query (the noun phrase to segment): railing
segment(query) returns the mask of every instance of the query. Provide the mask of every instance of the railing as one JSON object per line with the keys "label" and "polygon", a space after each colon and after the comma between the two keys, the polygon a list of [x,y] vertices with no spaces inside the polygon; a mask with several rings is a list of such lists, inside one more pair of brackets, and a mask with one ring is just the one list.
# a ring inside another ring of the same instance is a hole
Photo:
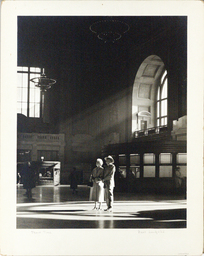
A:
{"label": "railing", "polygon": [[133,134],[133,137],[134,139],[147,136],[150,136],[163,133],[166,132],[167,132],[167,127],[166,125],[164,126],[153,127],[142,130],[135,131]]}
{"label": "railing", "polygon": [[60,135],[37,135],[37,139],[42,140],[53,140],[51,141],[56,140],[56,141],[60,140]]}

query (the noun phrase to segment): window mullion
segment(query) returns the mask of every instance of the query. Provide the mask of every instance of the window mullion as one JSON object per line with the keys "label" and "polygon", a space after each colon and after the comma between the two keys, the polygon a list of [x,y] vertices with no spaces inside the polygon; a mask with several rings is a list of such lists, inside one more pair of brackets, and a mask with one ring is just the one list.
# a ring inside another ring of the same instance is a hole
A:
{"label": "window mullion", "polygon": [[31,116],[30,115],[29,111],[30,107],[30,67],[28,67],[28,86],[27,101],[27,117]]}
{"label": "window mullion", "polygon": [[[162,76],[160,80],[160,82],[158,86],[157,99],[156,103],[157,105],[157,116],[156,120],[157,126],[160,126],[166,124],[166,119],[165,121],[166,117],[168,120],[168,92],[167,76],[167,72],[165,71]],[[168,121],[167,119],[167,123]]]}
{"label": "window mullion", "polygon": [[160,100],[159,109],[159,124],[161,127],[161,101],[162,87],[160,83],[160,89],[159,102]]}
{"label": "window mullion", "polygon": [[[44,102],[42,101],[44,100],[43,96],[44,96],[41,90],[40,91],[40,118],[44,117],[43,116],[43,110],[44,106],[43,105]],[[42,73],[42,67],[41,69],[41,75]]]}
{"label": "window mullion", "polygon": [[[21,83],[21,88],[20,86],[21,90],[21,96],[20,100],[21,108],[21,112],[22,114],[23,105],[22,100],[23,102],[23,90],[22,86],[23,88],[22,82]],[[21,74],[22,76],[21,81],[22,81],[23,77],[23,74]]]}

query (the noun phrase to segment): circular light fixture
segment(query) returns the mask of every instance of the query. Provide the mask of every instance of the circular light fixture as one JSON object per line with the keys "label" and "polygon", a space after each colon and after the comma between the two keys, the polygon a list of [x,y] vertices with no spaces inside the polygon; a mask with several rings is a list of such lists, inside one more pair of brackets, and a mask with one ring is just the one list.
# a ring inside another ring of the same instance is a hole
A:
{"label": "circular light fixture", "polygon": [[42,92],[44,92],[51,88],[52,85],[56,83],[56,80],[55,79],[47,78],[44,72],[44,68],[43,71],[43,72],[41,76],[40,77],[32,78],[30,81],[34,83],[35,86],[40,88]]}
{"label": "circular light fixture", "polygon": [[118,20],[112,19],[108,19],[104,20],[98,21],[92,24],[89,28],[92,32],[96,34],[98,38],[106,43],[109,42],[113,43],[118,40],[121,39],[122,35],[128,31],[129,31],[130,28],[128,24],[124,22]]}

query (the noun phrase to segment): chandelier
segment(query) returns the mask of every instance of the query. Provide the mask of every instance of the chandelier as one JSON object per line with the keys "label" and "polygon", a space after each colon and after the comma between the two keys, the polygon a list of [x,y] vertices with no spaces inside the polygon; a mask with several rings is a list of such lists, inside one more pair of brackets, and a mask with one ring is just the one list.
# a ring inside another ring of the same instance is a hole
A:
{"label": "chandelier", "polygon": [[41,76],[39,77],[32,78],[30,81],[33,82],[36,87],[39,87],[42,92],[44,92],[51,88],[52,85],[56,83],[56,80],[55,79],[47,78],[44,72],[44,68],[43,67],[43,71]]}
{"label": "chandelier", "polygon": [[89,28],[92,32],[96,34],[98,38],[106,43],[108,42],[113,43],[118,40],[121,39],[122,35],[126,33],[130,28],[128,24],[124,22],[114,19],[108,19],[104,20],[98,21],[92,24]]}

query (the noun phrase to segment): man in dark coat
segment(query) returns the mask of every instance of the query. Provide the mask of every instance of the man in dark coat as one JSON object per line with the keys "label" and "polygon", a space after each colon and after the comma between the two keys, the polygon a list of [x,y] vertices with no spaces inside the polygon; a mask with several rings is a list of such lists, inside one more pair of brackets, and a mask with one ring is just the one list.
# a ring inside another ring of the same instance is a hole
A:
{"label": "man in dark coat", "polygon": [[113,203],[113,190],[115,186],[114,177],[114,176],[116,169],[114,164],[114,158],[113,160],[112,156],[108,156],[104,158],[107,166],[105,167],[104,172],[104,176],[103,180],[105,188],[105,196],[107,205],[107,209],[104,211],[108,211],[110,212],[112,211]]}
{"label": "man in dark coat", "polygon": [[32,166],[31,162],[27,162],[24,167],[23,170],[22,174],[22,178],[23,188],[26,189],[26,193],[28,198],[31,199],[32,197],[32,187],[33,189],[36,185],[36,180],[34,167]]}

